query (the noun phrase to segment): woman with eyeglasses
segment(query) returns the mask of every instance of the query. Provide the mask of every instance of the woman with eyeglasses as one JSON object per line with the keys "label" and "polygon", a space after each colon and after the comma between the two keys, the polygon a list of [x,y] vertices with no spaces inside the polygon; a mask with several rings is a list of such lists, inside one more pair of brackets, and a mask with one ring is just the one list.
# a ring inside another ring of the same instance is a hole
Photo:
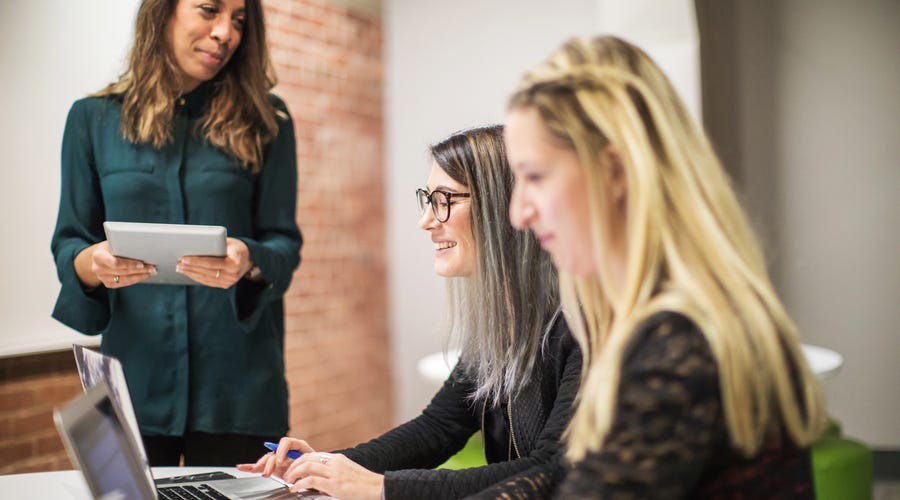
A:
{"label": "woman with eyeglasses", "polygon": [[[447,278],[452,312],[450,330],[461,347],[460,361],[421,415],[375,439],[355,447],[326,454],[318,453],[303,440],[283,437],[276,452],[262,457],[256,464],[238,465],[240,470],[274,474],[293,484],[292,489],[313,488],[339,498],[370,499],[386,498],[459,499],[517,474],[539,476],[548,491],[561,473],[560,437],[569,420],[580,377],[581,355],[559,311],[556,278],[551,263],[532,234],[513,230],[506,213],[512,190],[512,176],[506,160],[500,125],[461,131],[430,147],[433,163],[426,189],[416,190],[421,213],[419,224],[434,244],[436,273]],[[432,470],[461,449],[473,434],[482,431],[487,465],[463,470]],[[285,457],[288,450],[299,450],[304,454],[294,461]]]}

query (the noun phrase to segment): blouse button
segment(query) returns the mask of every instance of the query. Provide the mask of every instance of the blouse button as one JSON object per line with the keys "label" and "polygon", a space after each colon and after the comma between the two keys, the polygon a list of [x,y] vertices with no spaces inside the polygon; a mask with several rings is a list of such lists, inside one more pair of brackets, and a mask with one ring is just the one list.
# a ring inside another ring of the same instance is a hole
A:
{"label": "blouse button", "polygon": [[179,106],[184,106],[185,102],[185,98],[182,97],[177,100]]}

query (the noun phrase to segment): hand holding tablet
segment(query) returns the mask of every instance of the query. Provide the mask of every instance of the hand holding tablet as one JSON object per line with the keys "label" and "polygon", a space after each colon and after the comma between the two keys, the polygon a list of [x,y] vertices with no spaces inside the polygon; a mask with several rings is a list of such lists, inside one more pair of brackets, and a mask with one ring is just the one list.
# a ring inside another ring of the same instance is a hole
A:
{"label": "hand holding tablet", "polygon": [[176,271],[179,260],[185,256],[205,256],[224,257],[226,253],[226,229],[221,226],[119,222],[108,221],[103,224],[111,253],[115,256],[138,260],[156,266],[157,274],[142,282],[150,284],[166,284],[195,285],[200,284],[187,276]]}

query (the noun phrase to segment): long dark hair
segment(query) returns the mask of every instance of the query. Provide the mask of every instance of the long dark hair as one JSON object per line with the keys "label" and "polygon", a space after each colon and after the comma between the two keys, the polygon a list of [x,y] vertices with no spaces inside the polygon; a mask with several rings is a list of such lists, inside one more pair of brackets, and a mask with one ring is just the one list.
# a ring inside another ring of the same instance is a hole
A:
{"label": "long dark hair", "polygon": [[449,280],[452,325],[451,329],[461,348],[461,362],[477,382],[473,399],[485,397],[495,404],[503,398],[513,395],[529,381],[535,363],[539,356],[548,320],[558,307],[558,284],[555,272],[549,258],[531,232],[516,231],[509,222],[508,211],[512,189],[512,174],[506,158],[502,126],[495,125],[460,131],[431,146],[430,151],[435,161],[449,176],[469,189],[471,225],[477,250],[477,265],[473,276]]}

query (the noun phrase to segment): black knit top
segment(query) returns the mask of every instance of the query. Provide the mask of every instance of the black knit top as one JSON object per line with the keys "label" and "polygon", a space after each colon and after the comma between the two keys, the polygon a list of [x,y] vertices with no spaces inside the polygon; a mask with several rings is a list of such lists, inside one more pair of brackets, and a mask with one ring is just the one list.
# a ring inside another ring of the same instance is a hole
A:
{"label": "black knit top", "polygon": [[[385,475],[385,498],[390,499],[458,499],[477,492],[502,480],[527,470],[542,471],[549,477],[561,477],[561,435],[569,422],[580,381],[581,357],[580,352],[562,316],[558,315],[549,332],[531,381],[519,394],[510,399],[511,406],[485,404],[483,400],[472,401],[469,397],[474,391],[473,381],[466,377],[461,366],[456,367],[421,415],[373,440],[349,449],[337,451],[368,469]],[[462,448],[473,434],[481,429],[483,420],[488,427],[484,434],[488,465],[462,470],[434,469]],[[496,429],[498,422],[503,422],[512,432]]]}

